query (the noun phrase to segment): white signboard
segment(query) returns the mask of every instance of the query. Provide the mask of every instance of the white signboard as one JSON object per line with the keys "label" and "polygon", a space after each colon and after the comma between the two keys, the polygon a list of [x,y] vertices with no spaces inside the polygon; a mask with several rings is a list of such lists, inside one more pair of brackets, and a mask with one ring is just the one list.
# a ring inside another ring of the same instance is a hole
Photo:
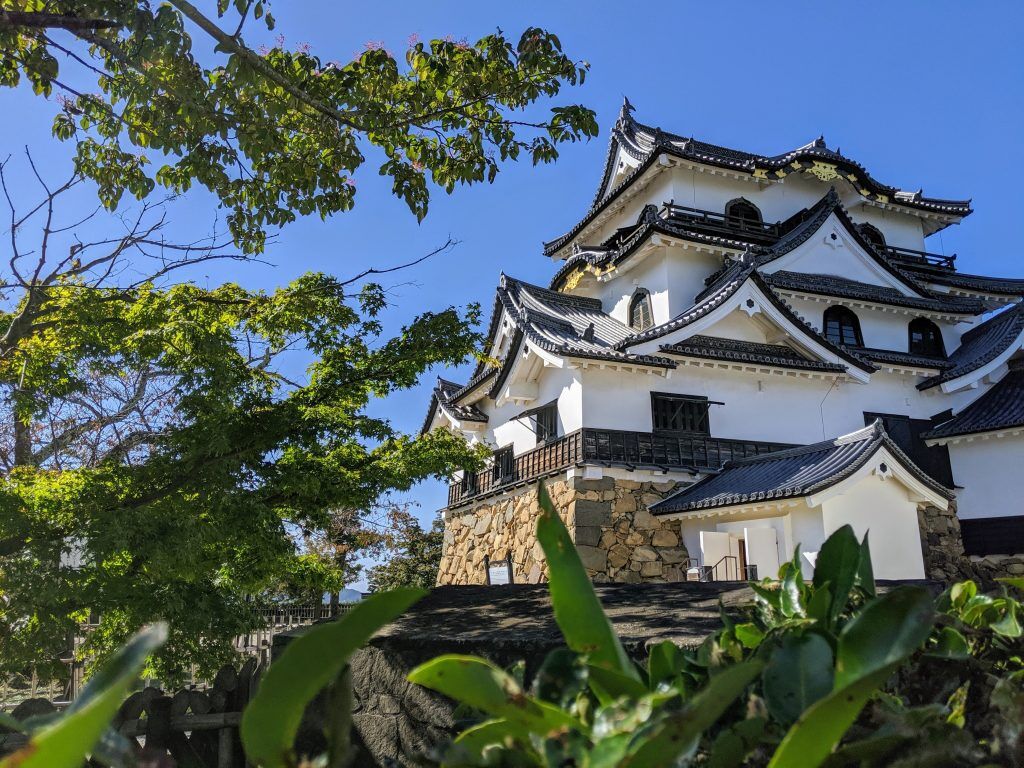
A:
{"label": "white signboard", "polygon": [[511,575],[509,569],[509,563],[504,560],[501,561],[488,563],[488,580],[490,585],[506,585],[511,583]]}

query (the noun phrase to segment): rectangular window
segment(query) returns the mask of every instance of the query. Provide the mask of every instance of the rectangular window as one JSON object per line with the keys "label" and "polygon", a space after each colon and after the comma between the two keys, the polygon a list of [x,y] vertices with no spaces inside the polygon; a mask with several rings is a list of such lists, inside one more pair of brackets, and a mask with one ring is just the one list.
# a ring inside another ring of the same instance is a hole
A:
{"label": "rectangular window", "polygon": [[535,423],[535,432],[538,444],[546,442],[557,437],[558,431],[557,402],[553,402],[536,410],[534,415]]}
{"label": "rectangular window", "polygon": [[494,484],[499,484],[511,481],[513,478],[515,461],[513,447],[509,446],[495,450],[493,454],[492,475],[492,480]]}
{"label": "rectangular window", "polygon": [[709,402],[706,397],[652,393],[652,422],[655,431],[672,431],[710,435],[709,422]]}

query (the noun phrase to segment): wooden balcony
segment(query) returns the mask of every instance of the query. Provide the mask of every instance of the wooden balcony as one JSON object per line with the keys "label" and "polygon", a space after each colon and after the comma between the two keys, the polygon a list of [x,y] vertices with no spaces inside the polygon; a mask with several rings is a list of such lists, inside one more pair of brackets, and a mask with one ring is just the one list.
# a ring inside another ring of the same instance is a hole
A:
{"label": "wooden balcony", "polygon": [[930,267],[945,270],[955,270],[956,253],[949,256],[906,248],[886,246],[885,250],[890,258],[899,263]]}
{"label": "wooden balcony", "polygon": [[521,454],[514,459],[476,473],[469,473],[460,481],[449,485],[448,508],[464,505],[479,498],[508,490],[566,470],[570,467],[588,465],[621,467],[631,469],[676,470],[699,470],[718,469],[727,461],[779,451],[794,446],[787,444],[729,439],[690,434],[653,433],[585,428]]}
{"label": "wooden balcony", "polygon": [[671,201],[663,206],[660,215],[667,220],[677,222],[686,227],[719,235],[766,244],[776,241],[781,233],[779,223],[766,223],[742,217],[729,215],[724,213],[678,205]]}

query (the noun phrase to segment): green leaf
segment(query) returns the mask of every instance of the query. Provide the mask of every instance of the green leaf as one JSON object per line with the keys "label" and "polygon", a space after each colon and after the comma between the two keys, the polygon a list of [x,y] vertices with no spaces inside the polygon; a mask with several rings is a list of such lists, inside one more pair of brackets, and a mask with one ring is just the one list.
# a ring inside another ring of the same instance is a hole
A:
{"label": "green leaf", "polygon": [[955,660],[963,660],[970,656],[969,646],[962,633],[952,627],[942,627],[938,633],[935,646],[929,651],[928,655],[943,658]]}
{"label": "green leaf", "polygon": [[649,768],[672,765],[677,758],[689,752],[695,747],[703,733],[715,723],[762,671],[763,665],[759,660],[750,660],[724,669],[713,676],[703,690],[691,699],[682,711],[669,715],[648,732],[642,732],[631,748],[630,753],[621,764],[622,768]]}
{"label": "green leaf", "polygon": [[875,583],[868,539],[868,533],[866,533],[861,543],[861,556],[857,576],[856,584],[870,597],[876,596],[876,587]]}
{"label": "green leaf", "polygon": [[685,661],[683,652],[674,642],[667,640],[654,645],[649,652],[648,663],[648,673],[649,687],[653,690],[660,683],[666,681],[673,681],[683,668]]}
{"label": "green leaf", "polygon": [[1005,600],[1005,611],[1002,617],[997,621],[992,623],[990,627],[993,631],[1005,637],[1014,638],[1019,638],[1022,634],[1022,628],[1017,616],[1017,605],[1015,601],[1011,600]]}
{"label": "green leaf", "polygon": [[851,590],[855,584],[860,567],[862,549],[850,525],[844,525],[829,536],[822,546],[817,558],[813,580],[814,587],[822,588],[828,582],[832,598],[827,623],[831,626],[845,607]]}
{"label": "green leaf", "polygon": [[427,593],[420,589],[406,588],[369,596],[335,621],[314,627],[291,643],[269,669],[261,683],[257,694],[244,711],[240,728],[240,734],[249,761],[265,768],[282,768],[289,765],[294,739],[307,704],[327,685],[337,678],[353,653],[364,644],[382,627],[391,622]]}
{"label": "green leaf", "polygon": [[586,726],[556,706],[527,695],[511,676],[486,660],[470,656],[452,654],[438,657],[415,668],[408,676],[409,681],[436,691],[497,718],[501,718],[537,734],[544,735],[567,728],[587,733]]}
{"label": "green leaf", "polygon": [[634,676],[625,675],[617,671],[608,669],[591,664],[588,668],[589,680],[592,688],[602,703],[606,703],[610,700],[621,697],[639,698],[648,694],[648,688]]}
{"label": "green leaf", "polygon": [[995,579],[998,582],[1002,582],[1014,587],[1024,593],[1024,577],[1000,577]]}
{"label": "green leaf", "polygon": [[899,664],[898,662],[882,668],[856,681],[842,689],[836,690],[810,707],[787,732],[768,765],[768,768],[816,768],[825,760],[855,720],[869,698]]}
{"label": "green leaf", "polygon": [[453,742],[453,746],[445,751],[444,765],[472,765],[480,762],[486,749],[493,746],[509,749],[513,748],[534,755],[529,746],[529,731],[518,724],[500,718],[485,721],[462,732]]}
{"label": "green leaf", "polygon": [[578,652],[587,654],[590,663],[616,672],[639,681],[639,676],[605,614],[564,524],[555,509],[543,483],[538,483],[538,496],[541,513],[537,526],[537,537],[545,554],[549,570],[549,589],[555,618],[570,648]]}
{"label": "green leaf", "polygon": [[905,659],[925,642],[930,633],[934,617],[931,598],[926,588],[915,586],[902,586],[867,604],[864,609],[843,628],[838,640],[835,687],[839,690],[864,677]]}
{"label": "green leaf", "polygon": [[830,693],[833,687],[834,663],[831,646],[820,634],[808,633],[801,636],[790,635],[785,637],[781,645],[773,651],[762,675],[762,684],[765,701],[771,716],[784,726],[789,726],[810,706]]}
{"label": "green leaf", "polygon": [[711,748],[706,768],[737,768],[742,765],[747,756],[758,744],[764,732],[767,721],[761,717],[752,717],[738,722],[730,728],[722,730],[716,738]]}
{"label": "green leaf", "polygon": [[734,633],[738,641],[746,648],[752,650],[758,648],[765,636],[764,632],[753,623],[743,623],[735,626]]}
{"label": "green leaf", "polygon": [[0,762],[0,768],[80,768],[88,754],[94,750],[145,664],[148,657],[167,639],[167,627],[163,624],[156,624],[141,631],[124,646],[93,676],[81,695],[56,722],[41,729],[32,736],[29,743]]}
{"label": "green leaf", "polygon": [[539,699],[564,707],[587,687],[588,669],[581,656],[566,648],[560,648],[548,653],[537,672],[531,685],[531,693]]}

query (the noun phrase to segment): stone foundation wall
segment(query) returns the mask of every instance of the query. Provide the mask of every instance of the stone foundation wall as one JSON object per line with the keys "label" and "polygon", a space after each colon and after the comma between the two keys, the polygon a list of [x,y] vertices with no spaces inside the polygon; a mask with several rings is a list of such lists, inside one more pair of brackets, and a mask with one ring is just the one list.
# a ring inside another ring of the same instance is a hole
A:
{"label": "stone foundation wall", "polygon": [[[574,540],[584,565],[594,582],[683,581],[688,554],[682,543],[679,522],[662,522],[646,511],[648,506],[665,497],[679,486],[675,481],[657,483],[605,478],[597,479],[571,478],[549,482],[547,490]],[[450,513],[445,525],[444,546],[438,577],[438,585],[487,583],[484,568],[485,556],[494,562],[511,555],[514,581],[518,583],[539,583],[546,580],[546,564],[535,533],[540,510],[535,485]]]}
{"label": "stone foundation wall", "polygon": [[919,523],[926,578],[949,584],[966,579],[977,579],[977,573],[964,553],[959,520],[957,516],[955,502],[951,502],[945,511],[933,506],[928,506],[918,512]]}

